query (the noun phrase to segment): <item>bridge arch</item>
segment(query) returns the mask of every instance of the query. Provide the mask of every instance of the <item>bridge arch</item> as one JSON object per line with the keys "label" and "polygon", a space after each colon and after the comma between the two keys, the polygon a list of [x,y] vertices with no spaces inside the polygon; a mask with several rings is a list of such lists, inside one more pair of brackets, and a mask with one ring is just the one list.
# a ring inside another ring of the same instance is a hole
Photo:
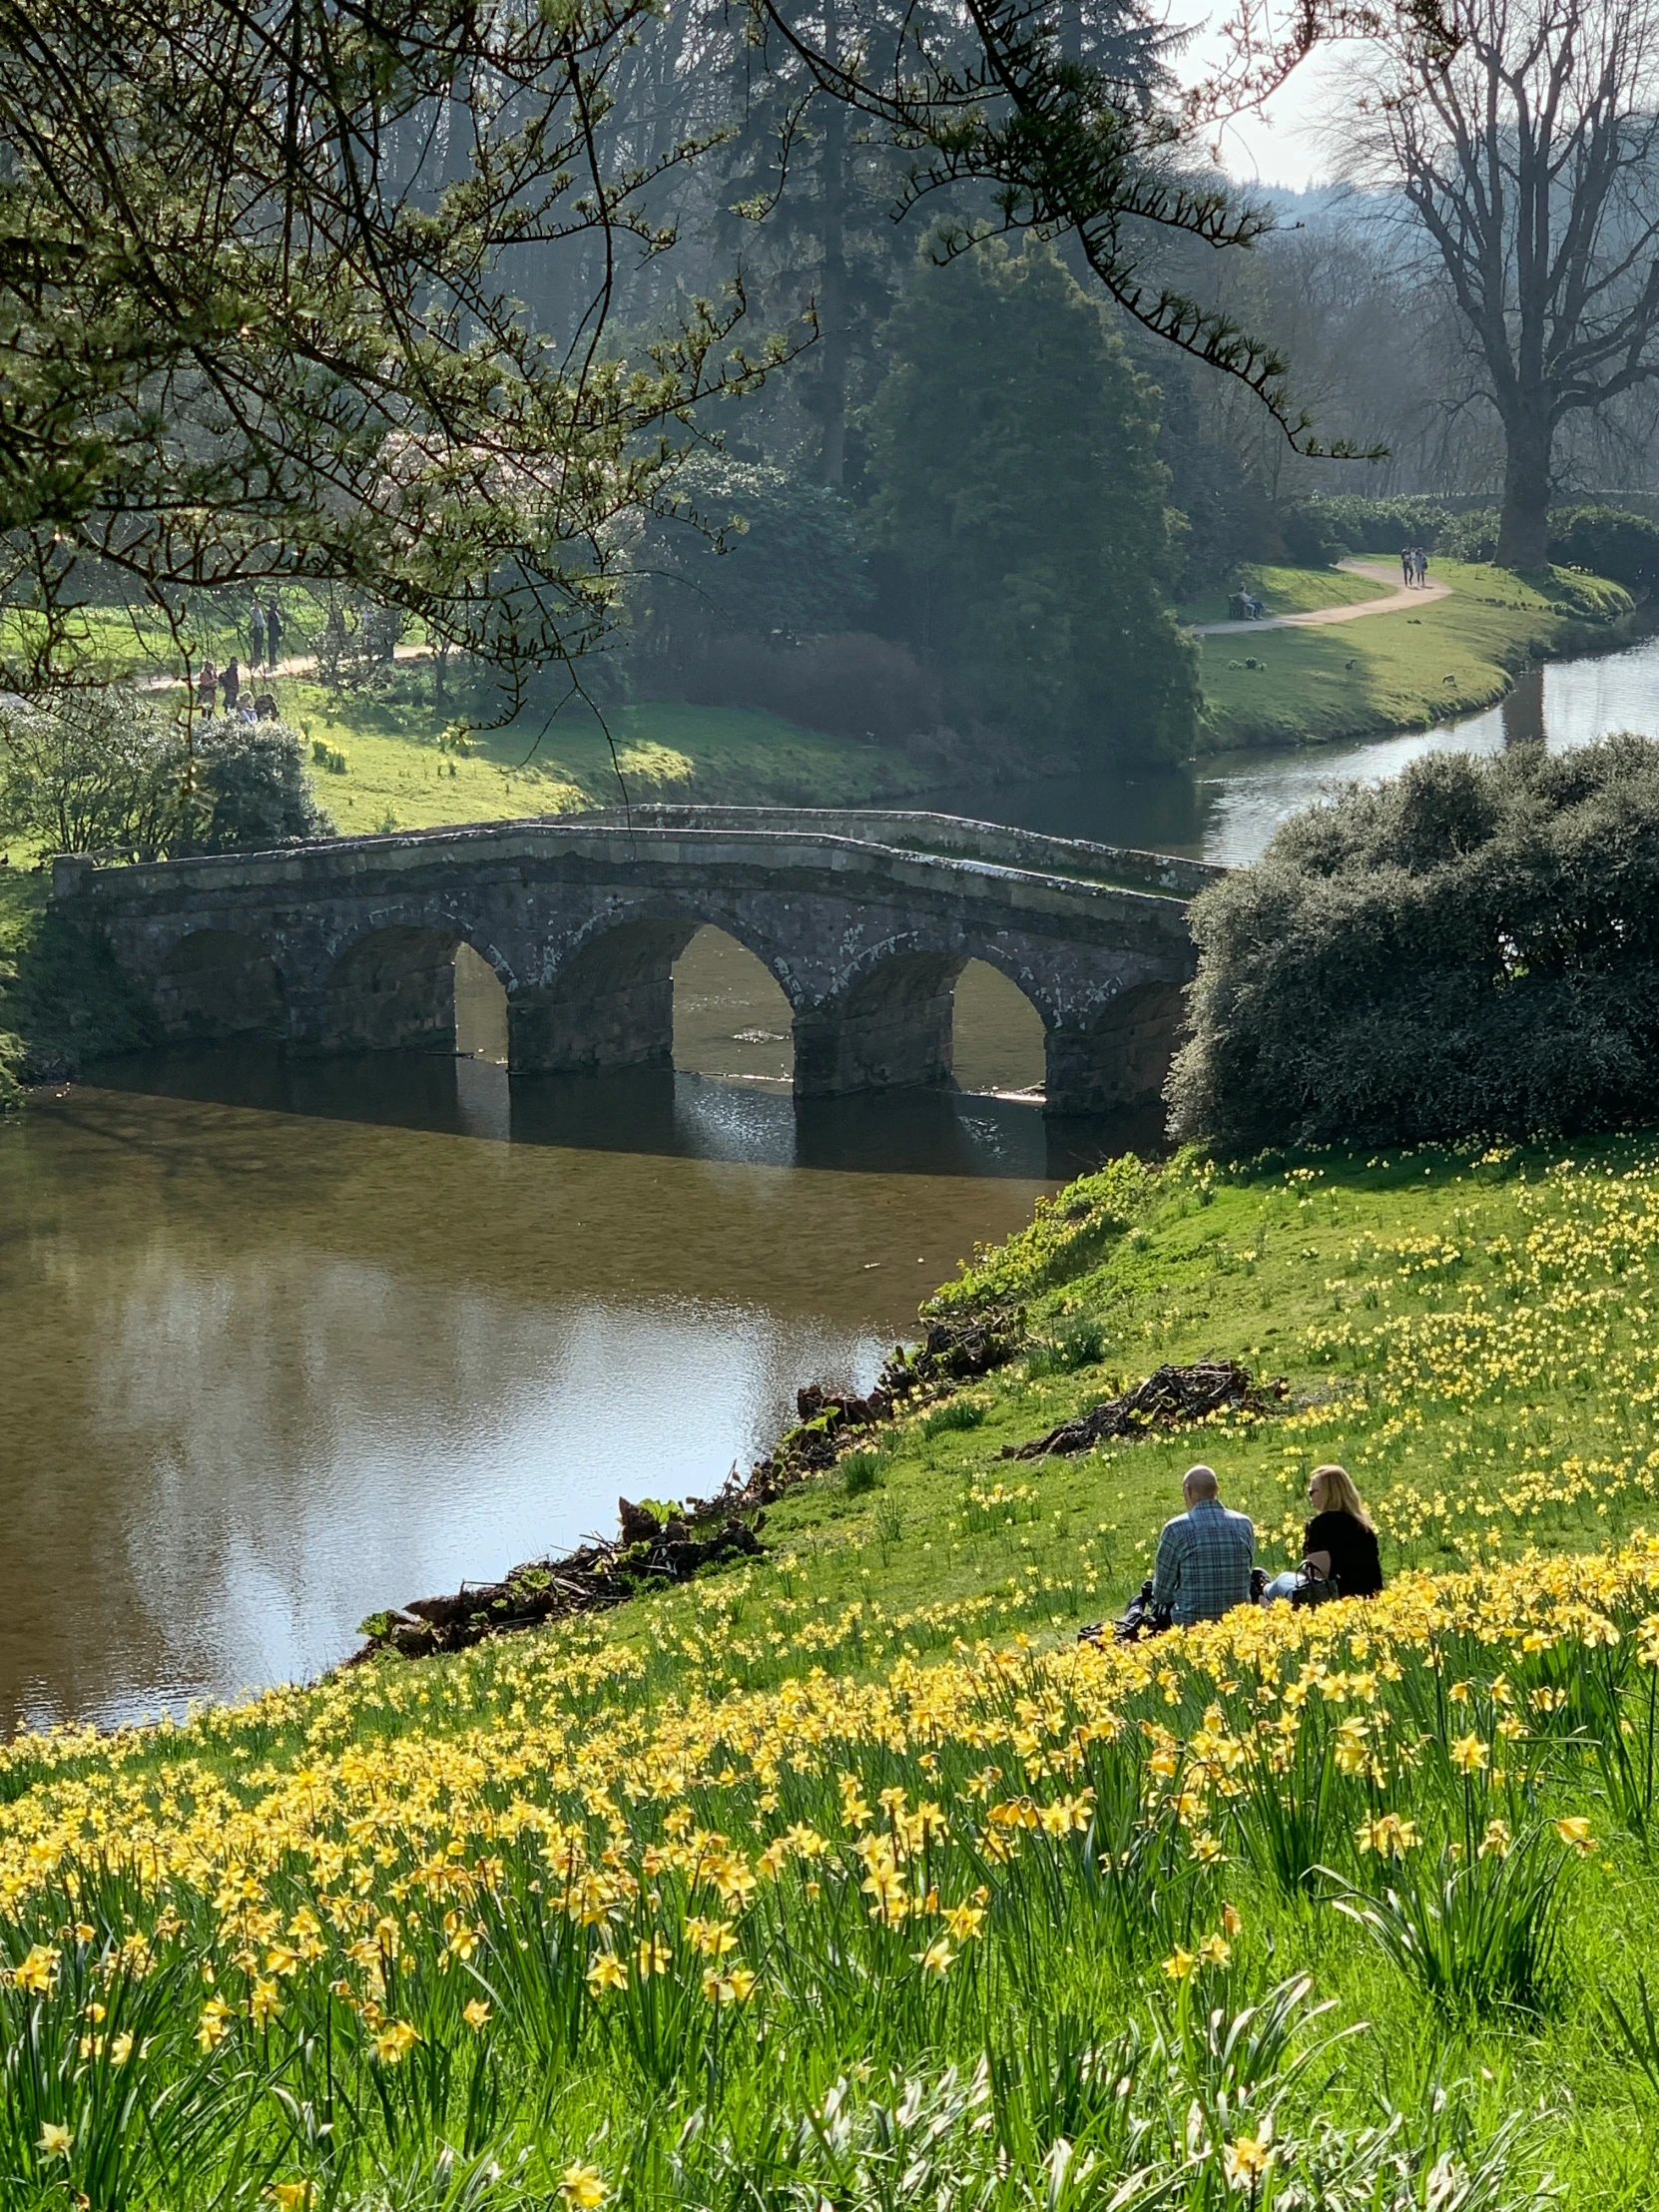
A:
{"label": "bridge arch", "polygon": [[[428,921],[372,922],[355,933],[336,953],[325,980],[321,1041],[326,1049],[415,1049],[450,1053],[474,1051],[473,1015],[488,1023],[488,1009],[480,1005],[492,976],[504,1002],[513,977],[495,948],[476,944],[466,925],[446,916]],[[464,956],[466,971],[458,1010],[456,962]]]}
{"label": "bridge arch", "polygon": [[673,965],[673,1047],[676,1072],[787,1089],[794,1076],[793,1006],[774,972],[758,955],[720,924],[704,923],[696,931]]}
{"label": "bridge arch", "polygon": [[1047,1095],[1050,1112],[1099,1113],[1126,1107],[1148,1107],[1159,1099],[1186,1022],[1185,987],[1179,978],[1142,979],[1109,995],[1088,1018],[1049,1030],[1047,1058]]}
{"label": "bridge arch", "polygon": [[[956,1080],[956,988],[970,968],[1002,998],[1005,1021],[1016,992],[1033,1018],[1022,1039],[1020,1087],[1041,1088],[1046,1076],[1045,1042],[1057,1018],[1040,981],[995,943],[929,942],[920,933],[892,939],[863,953],[834,995],[797,1013],[797,1092],[812,1096],[877,1088],[945,1085]],[[983,1088],[1003,1088],[1002,1069],[986,1069]],[[970,1081],[978,1082],[971,1054],[967,1065]]]}
{"label": "bridge arch", "polygon": [[674,966],[701,928],[715,927],[755,957],[792,1000],[791,978],[769,944],[720,902],[652,902],[611,909],[593,917],[563,945],[536,986],[510,993],[511,1064],[516,1071],[559,1073],[674,1065]]}
{"label": "bridge arch", "polygon": [[266,943],[249,933],[206,925],[183,935],[157,965],[151,995],[165,1033],[173,1039],[213,1041],[248,1034],[286,1037],[289,1025],[287,997],[283,978]]}
{"label": "bridge arch", "polygon": [[1025,979],[1010,965],[976,955],[966,961],[953,986],[951,1064],[955,1085],[964,1092],[1034,1095],[1044,1092],[1049,1021]]}

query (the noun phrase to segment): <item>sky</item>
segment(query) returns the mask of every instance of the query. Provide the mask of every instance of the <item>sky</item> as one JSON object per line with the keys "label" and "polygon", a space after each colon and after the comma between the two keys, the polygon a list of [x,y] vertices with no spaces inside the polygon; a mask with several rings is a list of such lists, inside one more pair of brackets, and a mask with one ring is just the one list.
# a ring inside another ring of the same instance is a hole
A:
{"label": "sky", "polygon": [[[1346,71],[1353,59],[1350,50],[1321,49],[1302,64],[1261,114],[1244,115],[1226,126],[1219,138],[1220,165],[1236,182],[1301,190],[1329,181],[1339,160],[1336,149],[1321,142],[1327,127],[1340,117]],[[1218,64],[1223,53],[1215,28],[1223,18],[1218,12],[1207,19],[1180,66],[1179,75],[1196,80]]]}

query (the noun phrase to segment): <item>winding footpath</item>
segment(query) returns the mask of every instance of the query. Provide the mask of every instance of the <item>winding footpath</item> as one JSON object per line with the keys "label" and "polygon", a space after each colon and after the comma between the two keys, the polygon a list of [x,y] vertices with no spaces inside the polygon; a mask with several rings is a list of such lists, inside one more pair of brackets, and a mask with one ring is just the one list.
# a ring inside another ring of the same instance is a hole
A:
{"label": "winding footpath", "polygon": [[[1400,612],[1442,599],[1450,594],[1450,586],[1431,577],[1419,588],[1393,583],[1387,596],[1287,615],[1269,615],[1257,621],[1227,621],[1190,625],[1193,635],[1244,635],[1294,627],[1323,627],[1378,615]],[[1336,564],[1343,571],[1378,583],[1389,581],[1394,563],[1367,562],[1350,559]]]}

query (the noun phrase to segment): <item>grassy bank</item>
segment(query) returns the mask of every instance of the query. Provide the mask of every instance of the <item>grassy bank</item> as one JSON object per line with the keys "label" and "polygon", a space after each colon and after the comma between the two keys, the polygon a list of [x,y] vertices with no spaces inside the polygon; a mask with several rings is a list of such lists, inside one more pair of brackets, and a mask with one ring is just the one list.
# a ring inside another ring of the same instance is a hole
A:
{"label": "grassy bank", "polygon": [[[407,828],[617,805],[618,789],[606,732],[580,704],[554,718],[528,709],[508,728],[473,730],[462,753],[439,745],[454,708],[434,700],[430,673],[417,668],[399,674],[389,695],[329,691],[319,685],[286,681],[277,688],[281,710],[339,769],[319,760],[314,772],[318,796],[344,832]],[[734,804],[853,806],[881,803],[936,782],[945,771],[925,751],[876,747],[809,730],[759,711],[643,701],[607,712],[630,798]]]}
{"label": "grassy bank", "polygon": [[[1577,1150],[1302,1161],[1228,1176],[1189,1161],[1152,1175],[1127,1162],[1081,1183],[942,1294],[945,1304],[1022,1303],[1033,1346],[1018,1367],[904,1418],[772,1511],[766,1558],[604,1617],[412,1667],[392,1660],[164,1732],[20,1740],[0,1762],[8,2065],[0,2079],[0,2203],[663,2205],[1335,2206],[1494,2208],[1533,2202],[1543,2173],[1597,2208],[1651,2201],[1658,2111],[1638,1977],[1653,1908],[1659,1553],[1641,1538],[1659,1459],[1650,1346],[1659,1246],[1659,1160],[1638,1142]],[[1122,1652],[1078,1652],[1071,1634],[1136,1584],[1183,1465],[1204,1455],[1284,1558],[1309,1467],[1341,1453],[1377,1509],[1391,1588],[1380,1604],[1258,1615]],[[1046,1461],[999,1455],[1159,1362],[1222,1353],[1289,1380],[1284,1411]]]}
{"label": "grassy bank", "polygon": [[1420,613],[1387,613],[1328,627],[1265,632],[1258,640],[1235,635],[1200,639],[1201,681],[1209,722],[1208,743],[1219,748],[1328,742],[1428,725],[1496,704],[1528,661],[1598,649],[1621,640],[1632,602],[1622,588],[1575,571],[1553,570],[1528,580],[1494,567],[1436,561],[1431,573],[1451,586],[1449,597],[1424,604]]}

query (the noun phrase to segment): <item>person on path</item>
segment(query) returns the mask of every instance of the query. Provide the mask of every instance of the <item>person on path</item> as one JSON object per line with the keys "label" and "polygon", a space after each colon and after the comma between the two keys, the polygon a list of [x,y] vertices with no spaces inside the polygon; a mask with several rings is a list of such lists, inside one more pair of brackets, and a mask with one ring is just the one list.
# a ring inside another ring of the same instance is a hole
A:
{"label": "person on path", "polygon": [[238,661],[234,656],[229,662],[220,681],[227,716],[236,714],[240,698],[241,682]]}
{"label": "person on path", "polygon": [[212,659],[204,662],[197,679],[197,702],[199,711],[206,717],[211,717],[215,710],[215,698],[218,682],[218,672]]}
{"label": "person on path", "polygon": [[251,639],[251,670],[257,672],[265,660],[266,650],[266,628],[264,615],[259,602],[255,601],[252,612],[250,629]]}
{"label": "person on path", "polygon": [[1401,549],[1400,556],[1403,582],[1406,588],[1410,587],[1412,579],[1412,550],[1406,547]]}
{"label": "person on path", "polygon": [[1252,1602],[1251,1577],[1254,1560],[1254,1528],[1247,1516],[1221,1505],[1217,1475],[1209,1465],[1197,1464],[1190,1468],[1182,1481],[1186,1511],[1166,1524],[1159,1537],[1152,1584],[1152,1607],[1167,1608],[1177,1626],[1220,1617],[1236,1606]]}
{"label": "person on path", "polygon": [[273,672],[276,670],[283,625],[278,604],[275,596],[268,603],[266,613],[266,632],[268,651],[268,669]]}
{"label": "person on path", "polygon": [[1425,585],[1428,566],[1428,554],[1420,546],[1414,549],[1413,560],[1416,584],[1419,589]]}

